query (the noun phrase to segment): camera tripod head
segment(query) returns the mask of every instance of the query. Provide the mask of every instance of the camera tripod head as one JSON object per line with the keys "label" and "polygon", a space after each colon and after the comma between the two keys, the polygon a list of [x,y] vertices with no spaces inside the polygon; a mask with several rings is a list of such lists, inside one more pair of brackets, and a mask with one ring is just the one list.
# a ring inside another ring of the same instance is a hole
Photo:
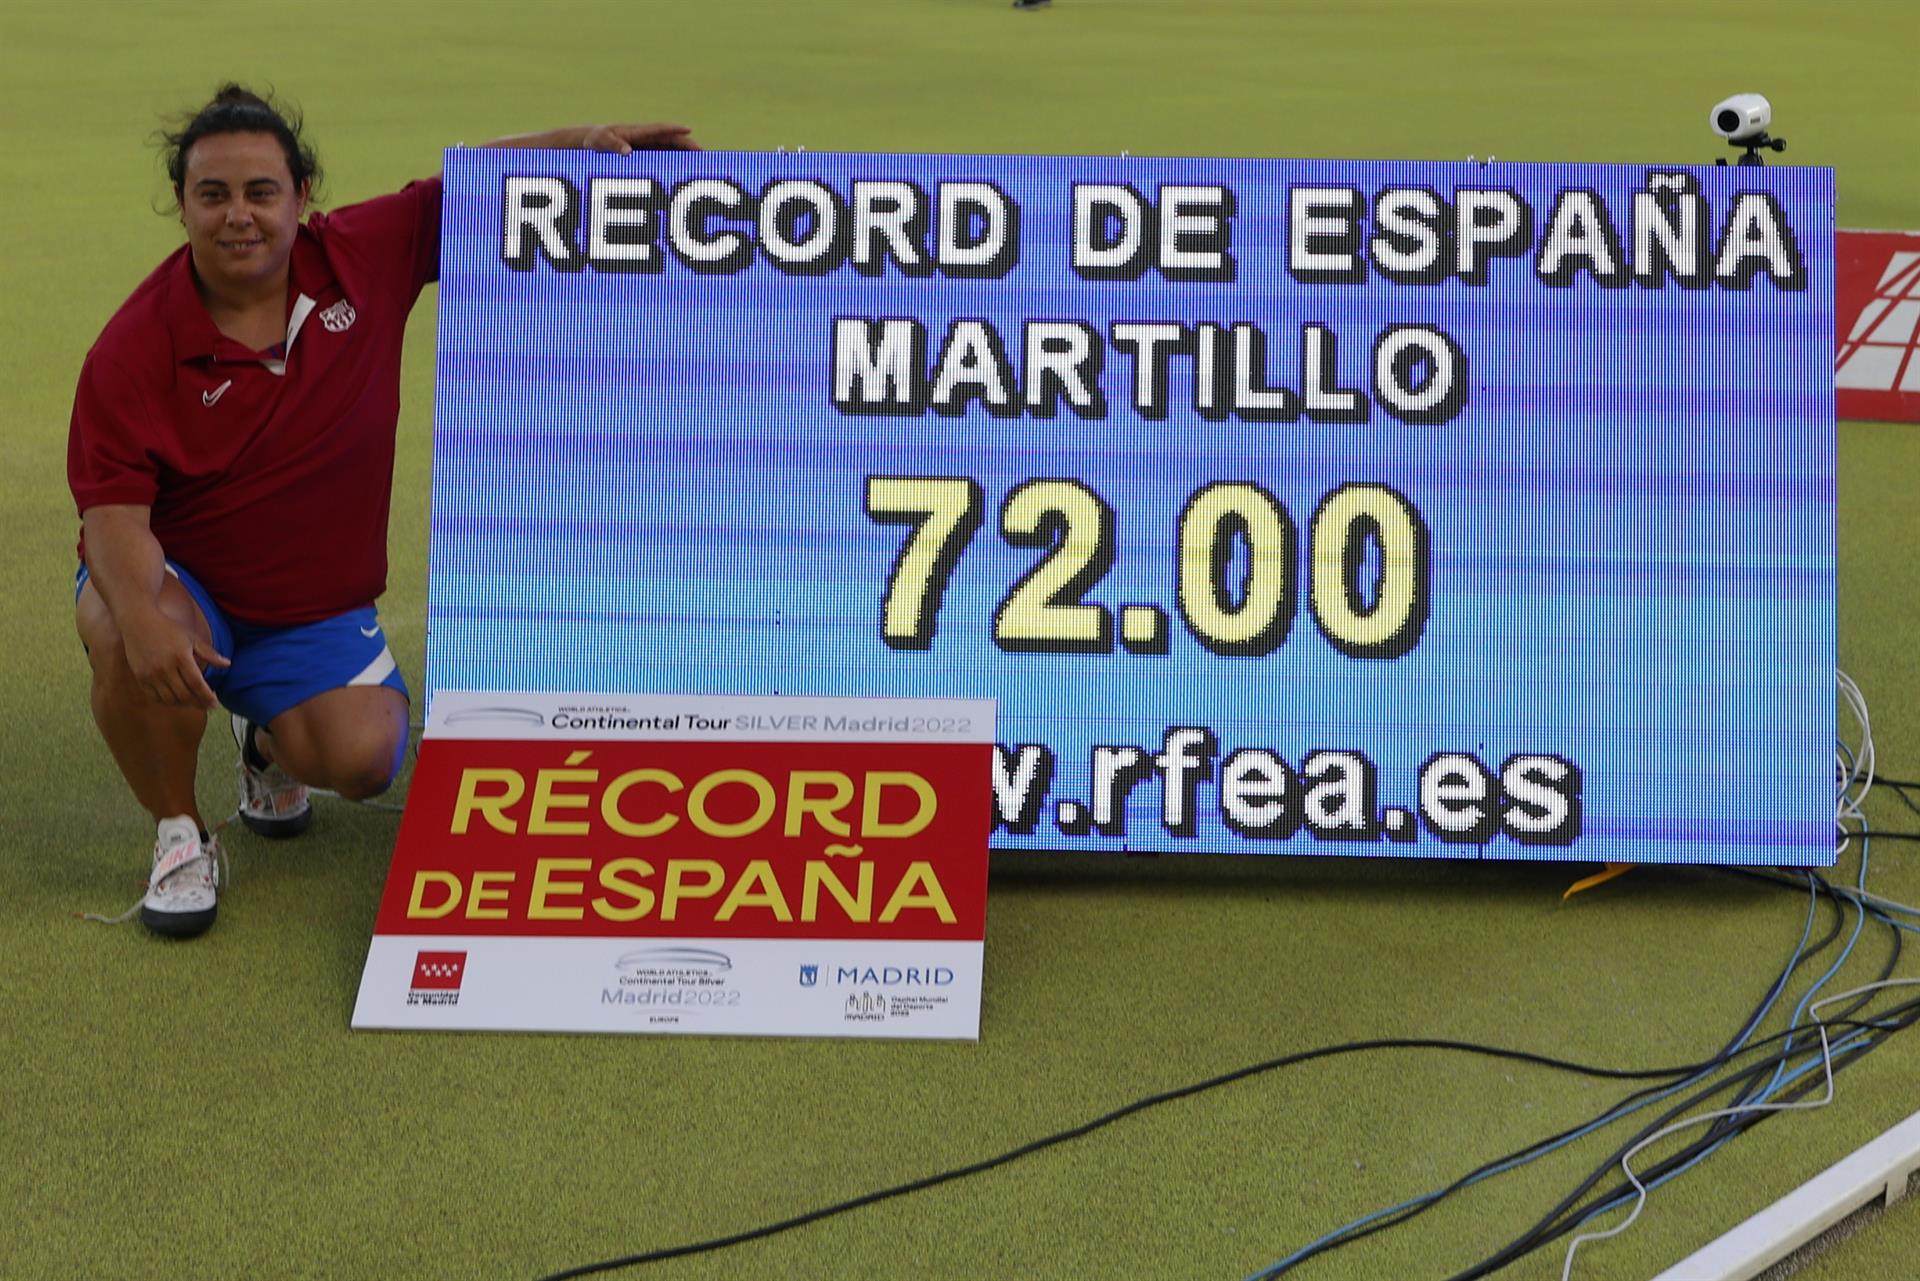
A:
{"label": "camera tripod head", "polygon": [[[1786,139],[1769,137],[1766,131],[1771,122],[1771,105],[1764,96],[1757,94],[1737,94],[1715,105],[1710,112],[1710,125],[1715,133],[1727,139],[1729,145],[1743,149],[1743,154],[1736,163],[1741,166],[1760,166],[1765,162],[1760,153],[1765,150],[1785,151]],[[1729,163],[1723,158],[1716,163],[1723,165]]]}

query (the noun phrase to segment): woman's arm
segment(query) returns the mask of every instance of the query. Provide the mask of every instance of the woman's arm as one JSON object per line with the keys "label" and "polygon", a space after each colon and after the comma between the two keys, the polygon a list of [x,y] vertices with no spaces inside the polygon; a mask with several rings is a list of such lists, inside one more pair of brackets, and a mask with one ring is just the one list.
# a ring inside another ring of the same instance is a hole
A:
{"label": "woman's arm", "polygon": [[495,139],[481,145],[494,148],[584,149],[625,155],[635,150],[700,150],[688,127],[665,123],[640,124],[580,125]]}
{"label": "woman's arm", "polygon": [[81,516],[89,580],[111,614],[133,676],[152,698],[164,704],[213,708],[218,703],[201,670],[204,663],[226,668],[230,661],[201,643],[192,630],[169,618],[158,606],[166,570],[163,550],[150,529],[150,507],[127,505],[105,505],[88,508]]}

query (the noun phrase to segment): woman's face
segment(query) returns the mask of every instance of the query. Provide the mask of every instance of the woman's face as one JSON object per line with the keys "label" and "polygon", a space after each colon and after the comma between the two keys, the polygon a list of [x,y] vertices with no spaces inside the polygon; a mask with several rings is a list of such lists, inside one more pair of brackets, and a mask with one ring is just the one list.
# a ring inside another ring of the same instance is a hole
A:
{"label": "woman's face", "polygon": [[203,284],[216,292],[250,292],[286,278],[291,250],[307,196],[306,187],[295,187],[281,144],[269,133],[232,133],[207,136],[194,143],[186,157],[183,184],[177,194],[194,263]]}

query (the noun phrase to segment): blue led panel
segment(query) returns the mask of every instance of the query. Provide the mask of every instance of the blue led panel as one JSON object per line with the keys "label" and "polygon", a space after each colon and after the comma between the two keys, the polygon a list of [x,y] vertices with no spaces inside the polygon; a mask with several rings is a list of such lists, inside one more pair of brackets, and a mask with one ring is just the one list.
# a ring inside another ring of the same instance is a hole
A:
{"label": "blue led panel", "polygon": [[588,154],[460,149],[447,156],[435,440],[427,688],[997,698],[996,846],[1813,865],[1833,863],[1835,444],[1832,373],[1833,181],[1829,169],[829,154]]}

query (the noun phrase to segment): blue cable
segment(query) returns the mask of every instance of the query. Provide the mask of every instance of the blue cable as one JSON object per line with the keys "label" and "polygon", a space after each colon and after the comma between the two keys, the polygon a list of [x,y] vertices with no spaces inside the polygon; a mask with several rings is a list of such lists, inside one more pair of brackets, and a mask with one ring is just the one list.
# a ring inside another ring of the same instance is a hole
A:
{"label": "blue cable", "polygon": [[[1869,915],[1895,927],[1919,934],[1920,929],[1892,919],[1884,912],[1872,909],[1863,899],[1853,901],[1859,912],[1852,934],[1837,960],[1804,994],[1791,1015],[1786,1032],[1791,1033],[1799,1029],[1801,1017],[1821,988],[1839,971],[1854,950]],[[1784,1056],[1768,1084],[1754,1095],[1750,1106],[1762,1105],[1775,1096],[1781,1088],[1801,1078],[1814,1065],[1804,1065],[1790,1073]],[[1672,1170],[1643,1185],[1648,1192],[1695,1167],[1741,1133],[1736,1129]],[[1855,889],[1865,895],[1869,865],[1871,833],[1869,823],[1862,814],[1859,831],[1861,858]],[[1582,1225],[1636,1199],[1638,1194],[1626,1193],[1594,1208],[1579,1220]],[[1857,1031],[1829,1044],[1828,1056],[1834,1059],[1856,1047],[1854,1043],[1866,1036],[1865,1031]],[[1843,740],[1839,747],[1852,767],[1856,758]],[[1791,1036],[1782,1044],[1783,1055],[1792,1049]],[[1840,795],[1844,798],[1846,788],[1843,783]]]}
{"label": "blue cable", "polygon": [[[1784,1057],[1768,1086],[1753,1098],[1757,1105],[1777,1096],[1781,1088],[1798,1080],[1821,1064],[1807,1063],[1789,1072]],[[1649,1195],[1653,1189],[1690,1170],[1741,1133],[1735,1129],[1687,1161],[1644,1185]],[[1854,903],[1862,912],[1841,961],[1853,950],[1868,914],[1888,925],[1914,933],[1920,933],[1920,928],[1897,919],[1862,900]],[[1862,814],[1860,821],[1861,862],[1855,887],[1862,895],[1866,892],[1872,834],[1868,822]],[[1857,1029],[1828,1044],[1828,1058],[1835,1059],[1860,1048],[1868,1033],[1867,1029]],[[1624,1193],[1594,1208],[1578,1222],[1585,1224],[1638,1198],[1636,1193]],[[1787,1031],[1793,1031],[1814,995],[1840,967],[1838,962],[1808,991],[1796,1008]]]}
{"label": "blue cable", "polygon": [[[1864,905],[1878,920],[1895,928],[1912,933],[1920,933],[1920,926],[1895,918],[1891,913],[1899,912],[1909,916],[1920,917],[1920,908],[1903,905],[1877,904],[1869,903]],[[1857,887],[1863,895],[1866,891],[1867,862],[1871,838],[1870,828],[1863,815],[1861,820],[1862,856],[1861,871]]]}
{"label": "blue cable", "polygon": [[[1472,1176],[1455,1187],[1438,1189],[1362,1216],[1326,1234],[1252,1276],[1247,1281],[1269,1281],[1343,1236],[1394,1214],[1430,1204],[1441,1197],[1532,1162],[1634,1112],[1677,1094],[1711,1075],[1711,1067],[1630,1106],[1618,1108],[1558,1140]],[[1852,901],[1858,912],[1851,935],[1836,960],[1803,994],[1792,1011],[1786,1032],[1799,1031],[1802,1017],[1819,992],[1842,969],[1857,946],[1869,916],[1895,928],[1920,935],[1920,927],[1896,919],[1885,910],[1861,900]],[[1726,1055],[1730,1057],[1742,1048],[1778,1001],[1805,951],[1817,912],[1819,888],[1809,873],[1810,906],[1800,943],[1757,1012],[1736,1038]],[[1754,1105],[1763,1104],[1812,1068],[1809,1064],[1790,1072],[1784,1056],[1768,1084],[1752,1097]],[[1736,1129],[1679,1166],[1644,1185],[1650,1191],[1698,1165],[1738,1135]],[[1863,815],[1860,820],[1861,861],[1855,888],[1865,895],[1869,863],[1871,829]],[[1859,1031],[1829,1044],[1829,1055],[1835,1058],[1856,1048],[1867,1033]],[[1626,1203],[1635,1194],[1623,1194],[1581,1217],[1584,1223]],[[1858,762],[1843,739],[1838,746],[1851,767]],[[1782,1047],[1783,1056],[1793,1048],[1790,1035]]]}
{"label": "blue cable", "polygon": [[[1693,1168],[1739,1135],[1740,1131],[1732,1131],[1682,1164],[1650,1181],[1642,1181],[1648,1193]],[[1857,1030],[1829,1044],[1829,1057],[1836,1060],[1845,1054],[1864,1047],[1855,1043],[1866,1038],[1866,1030]],[[1626,1192],[1596,1207],[1579,1220],[1578,1224],[1585,1224],[1638,1198],[1636,1193]],[[1791,1083],[1822,1064],[1823,1061],[1804,1065],[1794,1070],[1781,1084]]]}
{"label": "blue cable", "polygon": [[[1373,1212],[1337,1228],[1251,1276],[1245,1281],[1270,1281],[1339,1238],[1392,1214],[1428,1204],[1453,1191],[1458,1191],[1527,1164],[1568,1145],[1621,1118],[1678,1093],[1707,1078],[1718,1068],[1709,1067],[1636,1103],[1615,1108],[1581,1128],[1539,1148],[1481,1172],[1454,1187],[1441,1188]],[[1811,875],[1807,876],[1811,899],[1801,939],[1764,1001],[1722,1056],[1727,1058],[1739,1052],[1778,1001],[1804,953],[1817,917],[1819,891]]]}
{"label": "blue cable", "polygon": [[[1807,989],[1791,1014],[1786,1031],[1791,1034],[1799,1029],[1802,1015],[1819,992],[1846,963],[1857,944],[1867,920],[1864,902],[1853,901],[1858,912],[1852,933],[1836,960],[1822,976]],[[1754,1096],[1756,1101],[1766,1101],[1781,1084],[1781,1076],[1788,1066],[1784,1055],[1793,1049],[1793,1041],[1791,1035],[1782,1045],[1783,1057],[1775,1072],[1772,1080]],[[1864,838],[1862,844],[1862,870],[1859,889],[1864,893],[1866,850]]]}
{"label": "blue cable", "polygon": [[[1854,905],[1859,911],[1851,937],[1835,962],[1804,994],[1795,1007],[1785,1031],[1790,1034],[1798,1030],[1801,1017],[1819,991],[1847,961],[1855,947],[1868,917],[1866,903],[1855,900]],[[1765,1105],[1784,1086],[1800,1078],[1808,1068],[1804,1066],[1789,1073],[1786,1056],[1794,1046],[1790,1035],[1782,1044],[1782,1058],[1769,1082],[1744,1106],[1757,1107]],[[1735,1129],[1680,1165],[1643,1185],[1649,1195],[1654,1189],[1687,1172],[1718,1151],[1741,1132]],[[1629,1192],[1596,1206],[1577,1222],[1584,1225],[1639,1198],[1637,1194]],[[1870,834],[1863,817],[1861,823],[1861,864],[1855,888],[1865,894]],[[1829,1056],[1837,1058],[1852,1039],[1865,1035],[1857,1032],[1829,1045]]]}

